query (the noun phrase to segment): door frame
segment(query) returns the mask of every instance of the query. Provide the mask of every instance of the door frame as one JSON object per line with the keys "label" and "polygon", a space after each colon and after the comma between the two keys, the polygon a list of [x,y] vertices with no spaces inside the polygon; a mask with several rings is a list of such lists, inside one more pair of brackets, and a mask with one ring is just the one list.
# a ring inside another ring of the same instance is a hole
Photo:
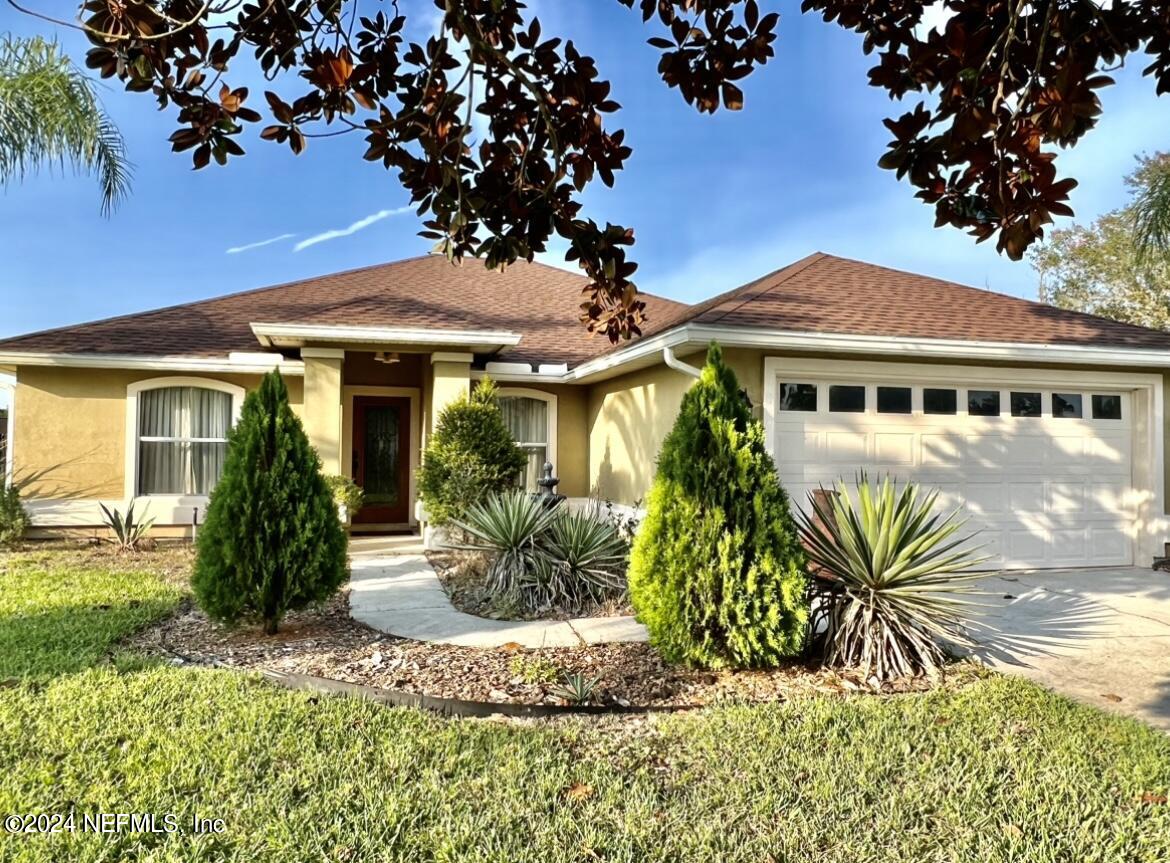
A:
{"label": "door frame", "polygon": [[383,386],[347,386],[342,386],[342,443],[341,462],[345,475],[349,476],[352,467],[352,452],[354,409],[354,398],[362,396],[372,397],[407,398],[410,403],[410,417],[408,438],[409,462],[407,522],[400,524],[384,525],[360,525],[365,528],[416,526],[415,503],[417,498],[416,485],[416,475],[420,459],[420,440],[421,418],[419,407],[421,397],[419,388]]}
{"label": "door frame", "polygon": [[880,382],[909,383],[948,381],[960,388],[970,384],[1001,382],[1009,388],[1033,386],[1041,389],[1066,384],[1077,389],[1106,389],[1131,393],[1132,424],[1132,487],[1139,497],[1131,537],[1134,549],[1134,564],[1141,567],[1142,561],[1161,554],[1162,543],[1170,537],[1170,520],[1165,511],[1164,429],[1163,379],[1161,375],[1144,372],[1121,372],[1039,366],[947,365],[936,363],[817,359],[806,356],[773,356],[764,356],[763,407],[766,442],[770,452],[776,453],[776,404],[779,375],[804,376],[820,380],[830,377],[842,377],[862,383]]}

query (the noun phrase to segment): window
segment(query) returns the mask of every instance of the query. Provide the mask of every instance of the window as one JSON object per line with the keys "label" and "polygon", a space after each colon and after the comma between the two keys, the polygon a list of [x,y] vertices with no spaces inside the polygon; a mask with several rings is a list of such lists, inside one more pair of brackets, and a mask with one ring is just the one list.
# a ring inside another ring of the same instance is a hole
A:
{"label": "window", "polygon": [[519,446],[527,455],[527,463],[519,478],[519,486],[530,492],[539,491],[538,481],[543,475],[543,466],[546,461],[555,463],[554,453],[556,397],[550,394],[533,391],[501,389],[498,401],[505,423]]}
{"label": "window", "polygon": [[866,393],[864,386],[850,386],[835,385],[829,387],[829,411],[834,412],[865,412]]}
{"label": "window", "polygon": [[1122,418],[1121,395],[1106,395],[1092,394],[1092,419],[1118,420]]}
{"label": "window", "polygon": [[923,405],[925,414],[938,415],[953,415],[957,413],[957,392],[953,389],[923,388]]}
{"label": "window", "polygon": [[1012,392],[1010,397],[1011,409],[1011,415],[1015,417],[1041,417],[1041,394],[1037,392]]}
{"label": "window", "polygon": [[877,409],[879,413],[910,414],[912,410],[912,402],[911,398],[912,390],[908,387],[877,386]]}
{"label": "window", "polygon": [[233,397],[231,392],[197,386],[159,386],[137,392],[137,483],[134,493],[140,495],[208,495],[221,475],[227,448],[226,438],[233,419]]}
{"label": "window", "polygon": [[1083,414],[1083,398],[1081,394],[1053,393],[1052,398],[1052,413],[1055,418],[1081,418]]}
{"label": "window", "polygon": [[812,384],[803,384],[781,383],[779,389],[779,411],[817,411],[817,386]]}
{"label": "window", "polygon": [[968,414],[974,416],[998,416],[1000,412],[1000,393],[996,391],[976,390],[968,390]]}

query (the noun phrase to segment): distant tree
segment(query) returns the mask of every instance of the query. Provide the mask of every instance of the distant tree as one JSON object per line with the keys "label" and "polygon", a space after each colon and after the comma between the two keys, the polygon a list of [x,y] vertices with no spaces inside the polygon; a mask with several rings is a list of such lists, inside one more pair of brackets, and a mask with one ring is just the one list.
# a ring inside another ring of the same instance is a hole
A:
{"label": "distant tree", "polygon": [[108,214],[128,192],[130,172],[122,137],[97,100],[93,83],[62,54],[56,44],[37,37],[26,39],[0,36],[0,185],[7,185],[40,168],[69,163],[78,169],[97,173],[102,186],[102,213]]}
{"label": "distant tree", "polygon": [[[476,254],[493,267],[543,252],[554,233],[568,244],[567,260],[579,263],[592,282],[580,312],[583,323],[615,340],[639,334],[644,308],[631,279],[637,266],[626,257],[634,231],[582,217],[581,193],[595,177],[610,186],[632,153],[623,131],[606,129],[605,118],[620,109],[610,84],[574,42],[544,32],[536,14],[523,0],[437,0],[409,5],[412,22],[434,18],[434,35],[420,43],[406,43],[406,3],[348,0],[120,0],[83,0],[78,15],[93,44],[87,64],[178,111],[172,149],[191,152],[196,168],[244,154],[240,135],[246,125],[265,121],[241,79],[262,75],[274,88],[263,93],[268,119],[259,136],[302,152],[309,137],[349,133],[365,136],[365,158],[396,170],[432,237],[453,259]],[[1101,89],[1114,82],[1105,72],[1141,50],[1158,92],[1170,92],[1170,5],[1163,0],[803,0],[802,9],[861,34],[865,53],[878,53],[868,81],[909,109],[885,122],[894,137],[879,164],[907,180],[936,212],[936,224],[957,227],[1019,259],[1056,215],[1072,215],[1066,200],[1076,181],[1056,173],[1055,148],[1072,146],[1098,122]],[[649,43],[662,53],[657,68],[664,83],[703,113],[743,107],[742,81],[773,56],[779,14],[761,10],[759,0],[616,0],[659,25]],[[474,116],[487,121],[482,140],[473,129]],[[944,23],[926,27],[927,12]]]}
{"label": "distant tree", "polygon": [[1146,161],[1142,169],[1142,179],[1140,187],[1136,190],[1134,202],[1132,206],[1136,247],[1140,258],[1144,263],[1156,258],[1170,258],[1170,155],[1160,154],[1153,159]]}
{"label": "distant tree", "polygon": [[206,519],[198,534],[198,552],[192,583],[197,602],[210,617],[229,622],[252,618],[263,622],[265,633],[274,634],[284,614],[330,597],[347,579],[347,541],[331,491],[320,471],[319,460],[298,419],[289,406],[287,389],[278,371],[273,371],[246,397],[238,423],[229,433],[227,454],[221,478],[211,493]]}
{"label": "distant tree", "polygon": [[1170,156],[1159,154],[1152,157],[1139,157],[1137,169],[1125,179],[1134,198],[1130,205],[1102,215],[1089,226],[1078,226],[1054,231],[1046,242],[1030,251],[1029,258],[1039,277],[1041,299],[1058,307],[1091,313],[1117,320],[1160,329],[1170,329],[1170,255],[1158,251],[1158,233],[1144,234],[1136,227],[1161,192],[1170,162]]}

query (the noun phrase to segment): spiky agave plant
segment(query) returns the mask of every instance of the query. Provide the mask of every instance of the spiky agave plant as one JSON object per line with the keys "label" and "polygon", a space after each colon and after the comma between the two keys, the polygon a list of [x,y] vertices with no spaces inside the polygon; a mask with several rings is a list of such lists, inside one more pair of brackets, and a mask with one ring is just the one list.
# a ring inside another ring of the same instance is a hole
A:
{"label": "spiky agave plant", "polygon": [[918,485],[909,481],[899,492],[888,476],[875,486],[863,472],[856,481],[853,496],[843,480],[838,482],[834,494],[810,494],[811,512],[797,512],[798,526],[808,554],[813,583],[816,627],[824,626],[824,662],[858,668],[880,679],[936,672],[947,659],[942,642],[970,645],[966,632],[976,607],[967,597],[981,593],[969,584],[981,575],[970,570],[989,558],[978,556],[966,536],[957,536],[964,524],[957,511],[936,512],[937,489],[923,495]]}
{"label": "spiky agave plant", "polygon": [[563,512],[550,522],[540,544],[555,576],[550,585],[552,592],[547,598],[549,604],[570,608],[579,607],[587,600],[598,601],[619,596],[626,591],[625,569],[628,550],[614,525],[598,518],[598,513],[589,510],[575,513]]}
{"label": "spiky agave plant", "polygon": [[487,553],[491,556],[486,579],[488,589],[497,595],[521,599],[525,580],[534,567],[535,561],[543,555],[536,541],[557,514],[523,491],[514,491],[493,496],[468,508],[461,519],[451,521],[468,536],[467,542],[450,547]]}

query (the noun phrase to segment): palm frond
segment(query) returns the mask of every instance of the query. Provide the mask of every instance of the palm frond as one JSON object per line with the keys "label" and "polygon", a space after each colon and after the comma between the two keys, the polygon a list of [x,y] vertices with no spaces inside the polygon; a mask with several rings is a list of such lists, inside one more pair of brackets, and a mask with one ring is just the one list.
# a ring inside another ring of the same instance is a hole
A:
{"label": "palm frond", "polygon": [[1170,158],[1164,157],[1149,164],[1144,183],[1138,190],[1131,208],[1134,225],[1134,242],[1140,260],[1144,262],[1156,257],[1170,257]]}
{"label": "palm frond", "polygon": [[123,138],[100,104],[93,82],[62,53],[56,43],[39,37],[25,38],[2,36],[0,40],[0,186],[19,181],[39,169],[72,166],[78,170],[96,174],[102,187],[102,213],[107,216],[124,199],[129,190],[131,171]]}

